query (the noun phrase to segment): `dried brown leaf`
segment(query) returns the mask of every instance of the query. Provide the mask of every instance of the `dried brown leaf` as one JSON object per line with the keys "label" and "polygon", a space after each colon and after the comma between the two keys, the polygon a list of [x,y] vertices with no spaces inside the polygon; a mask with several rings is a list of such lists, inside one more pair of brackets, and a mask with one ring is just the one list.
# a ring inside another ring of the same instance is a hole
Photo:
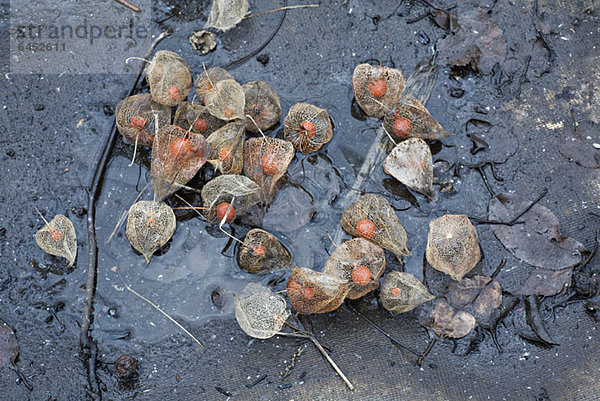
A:
{"label": "dried brown leaf", "polygon": [[521,288],[514,292],[515,295],[533,295],[552,296],[562,292],[571,281],[573,270],[573,268],[569,268],[561,270],[552,270],[536,268],[530,272],[529,276]]}
{"label": "dried brown leaf", "polygon": [[5,323],[0,321],[0,368],[6,367],[10,368],[15,369],[15,363],[20,351],[19,343],[14,332],[12,328]]}
{"label": "dried brown leaf", "polygon": [[487,322],[492,312],[502,304],[502,290],[499,283],[489,277],[477,275],[470,278],[464,278],[459,282],[453,282],[449,283],[445,297],[448,302],[454,307],[465,310],[472,314],[480,322]]}
{"label": "dried brown leaf", "polygon": [[476,321],[473,315],[465,311],[457,309],[452,306],[444,299],[437,299],[434,304],[434,308],[429,315],[433,320],[432,328],[437,335],[441,337],[460,338],[464,337],[472,331],[476,324]]}

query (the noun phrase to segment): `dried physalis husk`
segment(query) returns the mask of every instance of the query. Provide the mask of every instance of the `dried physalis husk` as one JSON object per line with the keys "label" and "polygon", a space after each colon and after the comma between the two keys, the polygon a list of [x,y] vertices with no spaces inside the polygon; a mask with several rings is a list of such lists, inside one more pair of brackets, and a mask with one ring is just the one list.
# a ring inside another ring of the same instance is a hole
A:
{"label": "dried physalis husk", "polygon": [[248,0],[213,0],[210,12],[209,17],[203,29],[211,28],[215,28],[223,31],[227,31],[237,25],[245,16],[248,11],[249,6],[248,4]]}
{"label": "dried physalis husk", "polygon": [[240,294],[234,297],[234,307],[236,319],[243,331],[250,336],[255,338],[264,339],[270,338],[279,332],[287,319],[290,313],[287,309],[287,304],[285,299],[281,296],[274,293],[268,288],[256,283],[249,283]]}
{"label": "dried physalis husk", "polygon": [[204,100],[207,110],[214,116],[225,121],[229,121],[239,119],[244,119],[245,96],[244,91],[239,83],[232,79],[227,79],[216,83],[213,90],[206,93]]}
{"label": "dried physalis husk", "polygon": [[431,221],[429,225],[430,228],[426,250],[426,259],[435,269],[450,275],[455,280],[460,281],[464,275],[471,271],[479,261],[481,256],[476,229],[466,215],[445,215],[437,219]]}
{"label": "dried physalis husk", "polygon": [[284,135],[285,139],[293,143],[294,147],[302,153],[310,153],[318,150],[325,144],[331,140],[333,135],[333,127],[329,116],[326,110],[307,103],[296,103],[290,109],[284,121]]}
{"label": "dried physalis husk", "polygon": [[380,298],[383,307],[392,312],[398,314],[408,312],[412,310],[420,305],[433,299],[434,297],[416,277],[411,274],[397,271],[392,271],[383,278],[382,284],[380,290]]}
{"label": "dried physalis husk", "polygon": [[[260,201],[260,189],[258,185],[250,179],[244,176],[238,175],[221,175],[209,181],[202,189],[201,195],[204,209],[202,214],[209,223],[213,224],[221,222],[225,216],[228,223],[237,217],[245,213],[254,205]],[[230,205],[233,199],[234,204]]]}
{"label": "dried physalis husk", "polygon": [[205,107],[196,102],[192,102],[184,101],[178,105],[175,115],[174,124],[192,133],[201,134],[207,137],[215,131],[225,125],[226,122],[217,118],[209,113]]}
{"label": "dried physalis husk", "polygon": [[350,299],[357,299],[378,288],[379,284],[379,280],[385,269],[385,255],[382,248],[362,238],[355,238],[339,245],[331,255],[326,264],[323,272],[331,276],[347,281],[351,284],[351,290],[347,296]]}
{"label": "dried physalis husk", "polygon": [[153,143],[150,176],[152,182],[156,200],[160,201],[176,191],[190,181],[207,160],[208,152],[208,146],[202,134],[194,134],[174,125],[166,125],[158,132]]}
{"label": "dried physalis husk", "polygon": [[405,86],[405,81],[401,71],[393,68],[378,66],[372,66],[368,64],[359,64],[354,71],[352,81],[356,101],[366,114],[370,116],[380,118],[387,114],[400,99]]}
{"label": "dried physalis husk", "polygon": [[471,332],[476,325],[476,321],[473,315],[466,311],[458,309],[452,306],[444,299],[437,299],[433,309],[428,316],[433,320],[431,327],[437,335],[443,338],[447,337],[454,338],[462,338]]}
{"label": "dried physalis husk", "polygon": [[430,114],[427,109],[423,106],[419,100],[411,97],[402,97],[391,112],[386,115],[383,121],[383,126],[387,132],[401,139],[412,137],[428,140],[437,140],[451,136]]}
{"label": "dried physalis husk", "polygon": [[130,96],[120,101],[117,105],[115,112],[117,128],[126,141],[130,143],[136,143],[136,138],[138,144],[144,146],[151,146],[156,132],[162,127],[171,123],[171,107],[154,102],[150,94],[147,93]]}
{"label": "dried physalis husk", "polygon": [[345,209],[342,215],[342,226],[345,231],[351,235],[364,238],[394,253],[401,260],[400,256],[410,254],[407,245],[407,237],[406,232],[388,201],[378,195],[372,194],[365,194],[357,199],[355,202]]}
{"label": "dried physalis husk", "polygon": [[70,267],[74,264],[77,253],[77,246],[76,233],[72,223],[65,215],[56,215],[52,220],[43,227],[37,231],[35,237],[37,245],[45,252],[53,255],[66,258]]}
{"label": "dried physalis husk", "polygon": [[239,264],[241,268],[251,273],[267,273],[276,270],[289,268],[292,262],[291,255],[275,236],[261,229],[252,229],[247,234],[239,250],[237,258]]}
{"label": "dried physalis husk", "polygon": [[176,220],[174,212],[169,206],[162,202],[146,201],[139,201],[131,206],[128,213],[128,219],[126,229],[126,234],[132,246],[138,251],[144,255],[146,263],[150,263],[151,258],[155,251],[162,247],[170,240],[174,233],[176,226]]}
{"label": "dried physalis husk", "polygon": [[502,302],[502,289],[499,283],[489,277],[480,275],[476,275],[471,278],[464,278],[458,282],[453,282],[449,283],[445,297],[450,304],[457,308],[463,309],[474,315],[479,322],[488,322],[493,311],[501,306]]}
{"label": "dried physalis husk", "polygon": [[244,164],[243,169],[244,175],[250,178],[260,186],[262,190],[263,201],[268,202],[273,197],[277,190],[277,183],[286,172],[289,165],[294,156],[294,150],[293,146],[290,142],[276,138],[266,137],[260,137],[247,140],[244,145]]}
{"label": "dried physalis husk", "polygon": [[165,50],[159,50],[154,56],[146,68],[146,79],[150,87],[152,99],[158,103],[170,106],[175,106],[184,100],[191,90],[192,84],[192,78],[187,64],[182,57],[173,52]]}
{"label": "dried physalis husk", "polygon": [[222,68],[218,67],[214,67],[204,71],[200,74],[199,74],[194,83],[197,98],[201,104],[205,105],[205,97],[208,92],[214,91],[216,83],[221,81],[230,79],[234,79],[232,75],[228,72]]}
{"label": "dried physalis husk", "polygon": [[208,160],[215,168],[223,174],[241,174],[243,165],[243,149],[245,138],[244,124],[241,120],[227,124],[211,134],[207,139],[210,150]]}
{"label": "dried physalis husk", "polygon": [[429,147],[424,140],[417,138],[411,138],[398,144],[387,157],[383,164],[384,171],[395,178],[410,189],[420,193],[430,198],[433,196],[433,168],[432,155]]}
{"label": "dried physalis husk", "polygon": [[338,308],[343,302],[346,296],[351,291],[351,285],[348,281],[302,267],[295,267],[290,276],[287,285],[287,295],[294,310],[301,314],[323,313],[330,312]]}
{"label": "dried physalis husk", "polygon": [[245,110],[244,112],[246,116],[251,116],[254,121],[246,117],[246,128],[249,132],[258,133],[259,129],[265,131],[272,127],[281,120],[282,110],[279,97],[273,89],[264,81],[253,81],[247,83],[242,86],[245,94]]}

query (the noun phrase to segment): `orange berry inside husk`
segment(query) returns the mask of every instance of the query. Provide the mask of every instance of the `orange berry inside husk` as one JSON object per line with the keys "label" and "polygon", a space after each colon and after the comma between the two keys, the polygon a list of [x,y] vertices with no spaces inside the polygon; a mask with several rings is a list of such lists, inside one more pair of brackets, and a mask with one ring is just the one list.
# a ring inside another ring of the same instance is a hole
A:
{"label": "orange berry inside husk", "polygon": [[364,238],[369,239],[371,239],[375,233],[376,232],[376,228],[374,223],[370,220],[366,219],[361,219],[357,224],[356,229],[359,235]]}
{"label": "orange berry inside husk", "polygon": [[301,128],[298,135],[305,136],[310,139],[314,137],[316,133],[316,131],[314,123],[305,120],[300,123]]}
{"label": "orange berry inside husk", "polygon": [[220,161],[226,161],[230,159],[232,154],[230,150],[229,149],[224,147],[220,149],[219,154],[218,156]]}
{"label": "orange berry inside husk", "polygon": [[223,114],[224,112],[225,117],[229,118],[233,116],[233,110],[231,108],[227,107],[226,109],[225,107]]}
{"label": "orange berry inside husk", "polygon": [[392,127],[392,131],[395,136],[402,138],[409,136],[412,130],[412,126],[410,120],[403,117],[399,117],[394,120]]}
{"label": "orange berry inside husk", "polygon": [[144,117],[137,115],[133,116],[132,116],[130,121],[132,126],[135,128],[139,128],[140,129],[144,128],[146,123],[146,119]]}
{"label": "orange berry inside husk", "polygon": [[370,283],[372,279],[372,275],[370,269],[364,265],[358,265],[353,269],[351,273],[352,281],[356,284],[362,286],[366,285]]}
{"label": "orange berry inside husk", "polygon": [[394,287],[390,290],[392,296],[395,297],[400,297],[402,294],[402,290],[400,288]]}
{"label": "orange berry inside husk", "polygon": [[256,256],[264,256],[266,252],[266,247],[263,245],[256,245],[253,250],[253,254]]}
{"label": "orange berry inside husk", "polygon": [[307,301],[312,299],[314,295],[314,290],[310,288],[306,287],[302,289],[302,295],[305,300],[307,300]]}
{"label": "orange berry inside husk", "polygon": [[196,119],[193,125],[194,129],[199,132],[203,132],[204,131],[208,128],[208,124],[206,120],[201,118],[197,118],[199,119]]}
{"label": "orange berry inside husk", "polygon": [[[218,204],[216,208],[216,214],[217,218],[221,221],[225,216],[229,208],[230,208],[230,204],[226,202],[221,202],[223,203]],[[232,206],[227,215],[226,221],[231,221],[234,219],[235,215],[235,208]]]}
{"label": "orange berry inside husk", "polygon": [[267,175],[272,175],[278,172],[278,167],[277,165],[278,159],[276,155],[272,153],[267,153],[262,156],[260,162],[261,160],[262,169],[263,173]]}
{"label": "orange berry inside husk", "polygon": [[172,143],[170,147],[170,152],[174,158],[178,158],[185,159],[191,155],[192,151],[192,145],[189,139],[182,137],[177,137]]}
{"label": "orange berry inside husk", "polygon": [[377,98],[381,97],[385,95],[387,91],[387,84],[384,79],[379,79],[373,81],[369,83],[369,92],[372,96]]}
{"label": "orange berry inside husk", "polygon": [[63,235],[58,229],[54,228],[53,227],[50,231],[51,236],[52,240],[56,242],[60,240],[61,239]]}
{"label": "orange berry inside husk", "polygon": [[171,86],[168,91],[168,95],[173,99],[175,99],[179,98],[180,95],[180,91],[177,86]]}

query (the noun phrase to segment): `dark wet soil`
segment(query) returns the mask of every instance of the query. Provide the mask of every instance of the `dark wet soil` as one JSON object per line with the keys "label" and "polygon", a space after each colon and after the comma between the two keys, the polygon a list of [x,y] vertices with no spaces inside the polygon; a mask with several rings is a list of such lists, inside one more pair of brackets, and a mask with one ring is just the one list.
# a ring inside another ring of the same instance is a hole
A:
{"label": "dark wet soil", "polygon": [[[254,341],[242,332],[233,318],[231,294],[250,281],[266,282],[278,274],[258,278],[239,270],[227,237],[192,214],[181,215],[174,238],[148,267],[129,245],[122,230],[109,244],[104,244],[120,216],[148,181],[148,152],[138,154],[136,166],[127,168],[133,149],[119,138],[106,173],[96,215],[99,244],[98,281],[91,334],[98,346],[97,368],[103,399],[225,399],[262,400],[365,400],[436,399],[549,400],[594,399],[598,393],[599,340],[596,321],[586,313],[582,302],[551,309],[568,297],[544,299],[541,313],[549,333],[560,346],[540,347],[518,337],[526,325],[522,301],[498,328],[499,353],[487,331],[480,330],[459,341],[440,340],[420,368],[415,357],[394,346],[345,307],[333,313],[311,317],[314,331],[358,390],[351,394],[314,348],[308,346],[288,378],[279,375],[301,343],[285,337]],[[18,75],[3,65],[1,80],[0,227],[0,318],[15,329],[21,348],[18,366],[34,388],[30,393],[9,369],[0,370],[0,400],[85,400],[88,376],[79,353],[79,335],[87,271],[86,214],[87,192],[97,156],[113,122],[112,110],[131,84],[131,75]],[[594,128],[599,121],[597,60],[599,39],[597,13],[587,1],[557,2],[533,2],[503,1],[445,3],[459,16],[479,4],[504,32],[508,49],[507,59],[487,76],[441,65],[427,107],[453,136],[433,145],[435,161],[474,163],[493,160],[502,182],[494,179],[488,166],[484,170],[491,189],[497,193],[515,191],[532,200],[547,187],[548,193],[540,202],[558,215],[563,233],[592,248],[599,223],[600,173],[570,162],[558,152],[561,138],[570,130],[573,118]],[[407,76],[423,58],[432,56],[432,46],[447,33],[428,18],[407,24],[432,9],[418,1],[346,1],[324,1],[319,8],[289,11],[278,33],[263,51],[230,70],[238,81],[266,80],[279,94],[284,112],[295,102],[306,101],[327,109],[335,124],[334,139],[316,155],[297,155],[289,169],[289,180],[265,214],[262,227],[277,234],[291,251],[296,265],[321,270],[331,248],[327,233],[338,233],[341,209],[356,193],[351,188],[376,136],[377,120],[353,118],[351,77],[354,66],[371,59],[402,69]],[[450,193],[441,193],[435,204],[413,194],[376,168],[369,173],[361,190],[382,194],[393,204],[407,232],[412,256],[405,258],[405,269],[420,278],[429,220],[451,212],[485,219],[490,195],[478,171],[462,167]],[[218,35],[218,50],[203,57],[192,49],[186,38],[206,21],[208,2],[162,0],[153,5],[154,32],[168,28],[174,32],[158,48],[178,51],[189,63],[195,76],[206,66],[223,66],[252,52],[270,36],[282,17],[281,12],[246,20],[231,31]],[[33,206],[49,217],[63,213],[73,221],[78,235],[79,255],[75,266],[45,254],[35,245],[34,232],[43,225]],[[393,317],[370,295],[352,305],[410,348],[421,351],[428,345],[428,334],[419,324],[419,312]],[[505,256],[509,260],[497,278],[505,291],[518,290],[531,268],[509,255],[486,225],[477,226],[484,257],[475,272],[490,274]],[[156,311],[124,289],[114,265],[128,284],[170,313],[206,345],[203,350]],[[139,362],[138,380],[126,385],[117,379],[113,364],[121,354],[132,354]],[[468,133],[483,136],[489,147],[472,155]],[[279,2],[252,2],[251,12],[281,7]],[[584,133],[590,142],[600,143],[599,130],[589,129]],[[232,226],[241,237],[256,219]],[[428,283],[438,285],[444,277],[429,269]],[[205,170],[193,183],[199,187],[210,172]],[[388,254],[388,269],[400,267]],[[199,202],[192,193],[184,193],[191,202]],[[4,9],[3,26],[9,16]],[[270,134],[281,135],[279,127]]]}

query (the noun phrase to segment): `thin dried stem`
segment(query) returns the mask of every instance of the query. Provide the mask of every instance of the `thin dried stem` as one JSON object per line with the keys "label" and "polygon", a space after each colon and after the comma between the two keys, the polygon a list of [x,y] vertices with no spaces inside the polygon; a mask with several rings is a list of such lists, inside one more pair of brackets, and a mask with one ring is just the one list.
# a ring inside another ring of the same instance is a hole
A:
{"label": "thin dried stem", "polygon": [[329,233],[330,232],[326,232],[327,237],[329,238],[332,244],[336,249],[338,246]]}
{"label": "thin dried stem", "polygon": [[45,218],[37,208],[37,207],[34,206],[34,208],[36,211],[40,216],[42,218],[46,225],[49,229],[51,228],[48,221]]}
{"label": "thin dried stem", "polygon": [[138,140],[140,135],[140,132],[138,132],[138,134],[136,136],[134,146],[134,152],[130,163],[128,166],[128,167],[132,167],[134,164],[137,151],[138,144]]}
{"label": "thin dried stem", "polygon": [[172,322],[176,325],[190,337],[199,345],[204,349],[204,345],[191,333],[184,327],[159,307],[151,301],[140,294],[131,288],[118,273],[122,283],[126,289],[136,296],[144,301],[157,310]]}
{"label": "thin dried stem", "polygon": [[117,2],[130,9],[135,12],[139,13],[142,11],[141,9],[125,0],[114,0]]}
{"label": "thin dried stem", "polygon": [[261,129],[253,118],[253,117],[247,114],[246,113],[246,117],[251,119],[251,120],[257,128],[258,129],[260,133],[263,137],[264,138],[266,137],[262,130]]}
{"label": "thin dried stem", "polygon": [[288,6],[262,12],[245,16],[244,18],[247,19],[260,16],[282,11],[286,10],[304,8],[312,8],[321,6],[318,4],[308,4],[306,5],[302,5]]}
{"label": "thin dried stem", "polygon": [[243,245],[244,245],[243,241],[235,237],[223,229],[223,226],[227,220],[228,217],[230,212],[233,207],[233,204],[235,200],[235,197],[232,197],[232,199],[227,210],[224,215],[220,222],[219,227],[220,231],[221,231],[229,237]]}

